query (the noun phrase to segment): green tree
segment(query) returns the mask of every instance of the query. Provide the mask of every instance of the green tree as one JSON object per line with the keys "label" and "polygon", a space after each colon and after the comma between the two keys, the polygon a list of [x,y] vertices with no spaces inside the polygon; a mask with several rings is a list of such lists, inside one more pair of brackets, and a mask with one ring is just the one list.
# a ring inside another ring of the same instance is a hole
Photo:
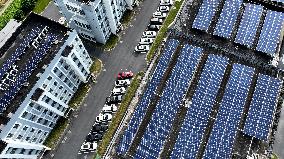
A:
{"label": "green tree", "polygon": [[15,19],[18,20],[23,20],[23,19],[25,15],[23,11],[21,10],[17,10],[14,16]]}
{"label": "green tree", "polygon": [[37,0],[23,0],[21,3],[21,9],[24,13],[28,13],[35,7],[36,1]]}

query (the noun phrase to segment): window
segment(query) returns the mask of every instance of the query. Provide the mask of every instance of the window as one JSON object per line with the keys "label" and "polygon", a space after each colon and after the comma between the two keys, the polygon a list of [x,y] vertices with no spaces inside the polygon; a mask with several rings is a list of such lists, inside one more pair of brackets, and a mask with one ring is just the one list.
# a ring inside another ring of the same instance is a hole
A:
{"label": "window", "polygon": [[40,130],[39,129],[37,133],[39,134],[43,131]]}
{"label": "window", "polygon": [[53,78],[50,76],[46,79],[51,80]]}
{"label": "window", "polygon": [[29,141],[30,139],[30,137],[26,137],[26,139],[24,140]]}
{"label": "window", "polygon": [[43,114],[46,114],[48,110],[46,108],[43,112]]}
{"label": "window", "polygon": [[7,136],[7,138],[12,138],[13,136],[12,132],[11,134],[10,132]]}
{"label": "window", "polygon": [[34,103],[29,103],[29,106],[32,108],[34,105]]}
{"label": "window", "polygon": [[25,149],[23,147],[20,152],[20,154],[24,154],[25,153]]}
{"label": "window", "polygon": [[18,135],[17,139],[21,139],[23,136],[22,135]]}
{"label": "window", "polygon": [[33,128],[32,127],[30,132],[34,132],[36,130]]}
{"label": "window", "polygon": [[17,149],[18,148],[13,148],[11,152],[9,153],[11,154],[15,154],[15,153]]}
{"label": "window", "polygon": [[28,112],[25,111],[22,115],[21,117],[24,118],[27,116]]}
{"label": "window", "polygon": [[27,126],[24,126],[23,131],[25,131],[29,128]]}
{"label": "window", "polygon": [[56,66],[54,69],[54,73],[57,73],[58,72],[58,68]]}
{"label": "window", "polygon": [[41,110],[41,106],[38,105],[36,108],[36,110],[40,111]]}
{"label": "window", "polygon": [[32,142],[36,142],[37,138],[33,138]]}
{"label": "window", "polygon": [[21,125],[17,124],[16,124],[12,127],[16,129]]}
{"label": "window", "polygon": [[54,85],[55,86],[59,85],[58,84],[55,80]]}

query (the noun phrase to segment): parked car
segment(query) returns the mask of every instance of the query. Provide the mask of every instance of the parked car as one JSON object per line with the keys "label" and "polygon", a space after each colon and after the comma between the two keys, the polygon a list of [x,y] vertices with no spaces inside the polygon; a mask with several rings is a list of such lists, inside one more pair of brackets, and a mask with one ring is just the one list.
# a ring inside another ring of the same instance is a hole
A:
{"label": "parked car", "polygon": [[160,6],[172,6],[173,4],[173,0],[161,0],[160,2]]}
{"label": "parked car", "polygon": [[126,72],[122,72],[118,73],[118,74],[117,78],[123,80],[124,79],[128,79],[132,78],[134,74],[130,71]]}
{"label": "parked car", "polygon": [[152,44],[154,42],[154,38],[141,38],[139,44],[142,45]]}
{"label": "parked car", "polygon": [[84,142],[81,146],[81,151],[90,151],[98,149],[97,148],[97,143],[95,142]]}
{"label": "parked car", "polygon": [[92,126],[92,131],[95,132],[104,132],[108,129],[108,125],[102,124],[97,124],[99,123],[95,124]]}
{"label": "parked car", "polygon": [[105,113],[106,112],[112,112],[110,113],[115,112],[117,111],[117,106],[113,104],[111,106],[107,106],[103,107],[102,111]]}
{"label": "parked car", "polygon": [[149,51],[150,47],[149,45],[139,45],[135,47],[135,51],[141,53],[147,53]]}
{"label": "parked car", "polygon": [[120,88],[114,87],[112,91],[112,94],[115,95],[125,94],[126,93],[126,89],[123,87],[118,87]]}
{"label": "parked car", "polygon": [[122,100],[122,95],[117,95],[119,96],[111,96],[106,98],[106,104],[116,104],[121,102]]}
{"label": "parked car", "polygon": [[170,8],[169,6],[159,6],[158,9],[158,11],[163,12],[169,12]]}
{"label": "parked car", "polygon": [[163,12],[157,11],[153,13],[153,17],[156,18],[166,18],[167,15],[168,14]]}
{"label": "parked car", "polygon": [[148,30],[153,31],[159,31],[159,30],[161,27],[161,25],[153,25],[149,24],[148,26]]}
{"label": "parked car", "polygon": [[110,120],[112,119],[112,115],[109,113],[103,113],[105,114],[100,113],[96,118],[96,122],[98,123],[111,121]]}
{"label": "parked car", "polygon": [[93,142],[102,140],[102,134],[98,133],[92,134],[93,133],[89,133],[86,138],[86,141],[89,142]]}
{"label": "parked car", "polygon": [[144,33],[143,31],[142,37],[153,38],[155,38],[157,34],[155,31],[145,31]]}
{"label": "parked car", "polygon": [[130,85],[130,79],[125,79],[123,80],[119,80],[115,81],[115,87],[126,87]]}
{"label": "parked car", "polygon": [[163,21],[163,19],[159,18],[151,18],[150,23],[153,25],[162,25]]}

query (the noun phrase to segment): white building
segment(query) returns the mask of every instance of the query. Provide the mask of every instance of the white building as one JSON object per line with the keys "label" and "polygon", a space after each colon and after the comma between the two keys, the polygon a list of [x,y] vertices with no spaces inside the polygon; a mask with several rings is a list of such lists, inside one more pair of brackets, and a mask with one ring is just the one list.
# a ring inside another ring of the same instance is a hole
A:
{"label": "white building", "polygon": [[0,152],[0,158],[36,158],[49,148],[43,145],[45,140],[59,119],[65,116],[69,110],[68,103],[80,84],[87,82],[90,72],[89,71],[92,61],[76,32],[69,29],[57,23],[35,14],[31,13],[18,29],[16,29],[15,33],[1,49],[0,55],[6,59],[3,64],[0,64]]}
{"label": "white building", "polygon": [[60,11],[66,19],[70,27],[74,29],[83,37],[89,40],[100,43],[105,44],[105,43],[111,34],[117,34],[121,26],[120,21],[126,9],[132,9],[133,0],[54,0]]}

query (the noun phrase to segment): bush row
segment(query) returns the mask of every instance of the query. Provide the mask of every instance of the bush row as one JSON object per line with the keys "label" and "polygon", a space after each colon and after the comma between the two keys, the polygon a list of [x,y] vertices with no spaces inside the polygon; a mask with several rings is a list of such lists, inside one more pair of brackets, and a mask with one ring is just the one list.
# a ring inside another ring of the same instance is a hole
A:
{"label": "bush row", "polygon": [[97,153],[99,156],[103,156],[114,135],[124,116],[133,97],[134,97],[135,93],[138,88],[140,84],[140,78],[144,76],[144,74],[143,72],[139,72],[134,78],[126,93],[122,102],[120,105],[118,110],[113,118],[108,130],[104,135],[104,136],[98,148]]}
{"label": "bush row", "polygon": [[0,17],[0,29],[3,29],[7,23],[8,23],[10,19],[22,20],[25,16],[27,14],[34,8],[36,1],[37,0],[14,0],[9,6],[3,13]]}

